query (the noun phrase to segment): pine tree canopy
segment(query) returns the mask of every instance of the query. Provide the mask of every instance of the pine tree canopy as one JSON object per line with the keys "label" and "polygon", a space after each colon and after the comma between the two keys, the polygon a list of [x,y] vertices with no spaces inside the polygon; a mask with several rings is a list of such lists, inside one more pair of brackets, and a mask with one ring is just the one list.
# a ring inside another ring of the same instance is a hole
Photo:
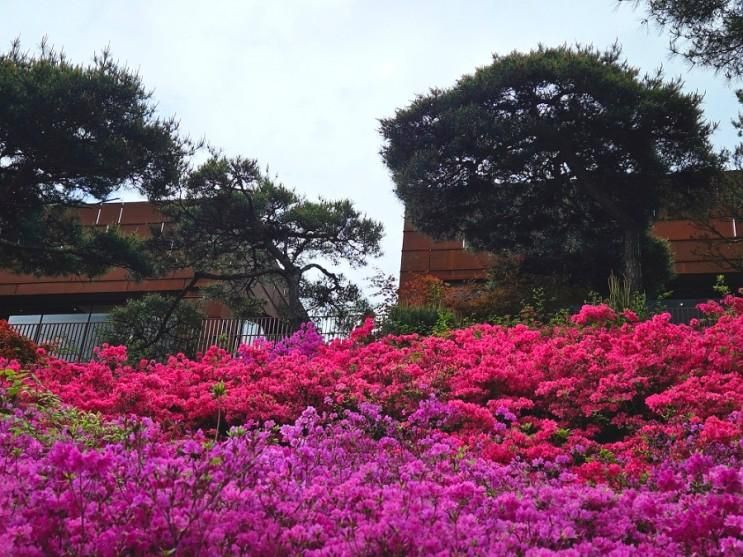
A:
{"label": "pine tree canopy", "polygon": [[670,35],[670,47],[671,51],[685,58],[691,63],[711,67],[731,78],[743,75],[743,3],[739,0],[630,0],[636,5],[644,5],[649,20],[653,20],[663,27]]}
{"label": "pine tree canopy", "polygon": [[160,198],[171,193],[181,176],[190,145],[177,136],[177,123],[171,119],[163,120],[156,115],[155,106],[137,74],[115,62],[108,52],[95,57],[90,65],[75,64],[43,43],[38,55],[27,54],[17,41],[8,52],[0,54],[0,218],[0,266],[23,272],[50,274],[77,273],[95,275],[114,265],[146,273],[151,268],[138,240],[120,235],[113,229],[98,232],[81,228],[72,210],[87,203],[106,200],[117,191],[129,188],[153,198]]}
{"label": "pine tree canopy", "polygon": [[359,212],[349,200],[310,200],[270,178],[260,170],[256,161],[240,157],[230,158],[215,154],[184,180],[178,198],[161,206],[174,224],[155,236],[152,243],[154,251],[160,254],[162,264],[170,268],[189,268],[194,270],[194,286],[201,278],[221,285],[232,301],[249,298],[259,283],[278,288],[285,316],[297,324],[308,321],[308,312],[341,310],[358,301],[361,293],[337,268],[342,262],[354,267],[364,266],[368,259],[381,254],[382,225]]}
{"label": "pine tree canopy", "polygon": [[461,78],[451,89],[433,89],[380,124],[384,138],[383,159],[391,171],[397,193],[418,228],[438,238],[451,238],[463,234],[472,246],[493,251],[508,250],[534,257],[579,256],[621,242],[616,270],[627,275],[636,289],[642,286],[641,267],[643,239],[659,209],[679,211],[704,201],[722,164],[722,157],[713,151],[709,138],[714,127],[703,120],[700,94],[683,92],[681,80],[666,81],[660,72],[645,76],[622,60],[618,46],[602,52],[590,47],[562,47],[494,56],[493,63]]}

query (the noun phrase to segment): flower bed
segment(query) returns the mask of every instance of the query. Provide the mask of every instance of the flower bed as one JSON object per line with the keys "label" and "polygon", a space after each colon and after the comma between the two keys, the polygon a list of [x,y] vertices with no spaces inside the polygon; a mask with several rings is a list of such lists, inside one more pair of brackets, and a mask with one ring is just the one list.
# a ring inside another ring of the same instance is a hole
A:
{"label": "flower bed", "polygon": [[[303,331],[298,341],[243,347],[236,358],[215,347],[196,360],[173,356],[167,363],[143,362],[134,367],[127,365],[125,347],[101,348],[96,361],[82,365],[51,359],[33,368],[40,382],[69,405],[113,417],[128,414],[150,417],[175,434],[216,427],[219,416],[223,429],[252,419],[291,423],[310,405],[321,411],[357,407],[362,401],[377,404],[391,417],[404,418],[431,397],[446,404],[449,414],[440,428],[470,446],[477,445],[487,457],[506,463],[515,457],[553,459],[561,454],[584,461],[600,453],[605,464],[621,459],[623,473],[643,474],[648,465],[673,453],[675,457],[687,456],[709,442],[738,439],[743,424],[737,410],[743,409],[743,376],[742,372],[743,316],[725,315],[715,325],[705,328],[671,324],[665,314],[641,323],[606,324],[607,314],[596,324],[594,307],[578,314],[595,316],[586,325],[545,330],[481,325],[455,331],[444,337],[402,336],[371,340],[358,331],[355,338],[324,345]],[[704,432],[690,445],[687,433],[696,427]],[[223,384],[223,396],[215,396],[214,386]]]}
{"label": "flower bed", "polygon": [[[12,361],[4,383],[4,419],[0,419],[0,553],[21,554],[207,554],[413,555],[417,554],[630,555],[739,555],[743,533],[743,318],[736,300],[729,300],[710,327],[674,325],[663,315],[638,323],[633,315],[618,316],[606,308],[585,307],[571,325],[549,329],[479,325],[438,337],[401,336],[373,339],[369,322],[348,339],[323,345],[307,330],[279,345],[244,346],[236,358],[214,347],[195,361],[177,355],[165,363],[126,364],[125,347],[103,347],[94,362],[79,365],[43,357],[26,375]],[[101,412],[104,421],[84,412]]]}
{"label": "flower bed", "polygon": [[[381,415],[378,408],[362,404],[361,411],[321,417],[310,408],[291,426],[236,429],[230,438],[211,446],[202,436],[172,442],[148,422],[101,446],[86,446],[84,435],[73,442],[64,434],[53,443],[42,444],[31,435],[14,433],[11,419],[0,426],[0,526],[0,553],[11,555],[118,555],[122,554],[237,555],[551,555],[564,549],[566,555],[738,555],[743,546],[740,541],[742,512],[740,460],[732,454],[712,456],[695,455],[685,461],[660,463],[645,482],[616,491],[602,485],[586,485],[559,460],[551,462],[499,464],[464,450],[449,437],[426,427],[436,410],[430,404],[420,409],[401,434],[401,423]],[[44,421],[29,411],[14,418],[44,428]]]}

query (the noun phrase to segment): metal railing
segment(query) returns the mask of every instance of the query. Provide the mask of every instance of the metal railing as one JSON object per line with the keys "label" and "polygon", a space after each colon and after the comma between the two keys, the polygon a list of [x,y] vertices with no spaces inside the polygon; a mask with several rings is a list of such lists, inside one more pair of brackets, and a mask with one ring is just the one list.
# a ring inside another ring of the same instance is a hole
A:
{"label": "metal railing", "polygon": [[[70,362],[89,361],[93,355],[93,348],[107,341],[111,332],[109,321],[66,322],[44,322],[42,315],[39,321],[31,323],[11,323],[10,327],[25,337],[46,348],[51,355]],[[179,339],[178,344],[187,348],[194,353],[202,353],[215,344],[229,351],[235,353],[240,345],[254,343],[259,340],[277,342],[292,335],[293,329],[289,321],[273,317],[258,317],[250,319],[233,319],[211,318],[204,320],[200,329],[187,338]],[[338,338],[345,338],[360,321],[360,316],[319,316],[311,319],[316,329],[326,342]]]}
{"label": "metal railing", "polygon": [[[203,320],[200,330],[194,332],[187,337],[172,341],[174,345],[173,351],[186,351],[195,354],[204,352],[210,347],[216,345],[235,354],[240,345],[249,345],[261,340],[276,342],[291,335],[293,330],[288,320],[272,317],[258,317],[250,319],[233,319],[211,318]],[[38,344],[46,347],[50,354],[61,359],[72,362],[89,361],[93,354],[93,348],[106,342],[110,335],[110,323],[106,321],[46,322],[41,315],[37,322],[9,324],[14,330]],[[361,321],[359,316],[319,316],[312,319],[313,324],[326,341],[345,337]],[[695,301],[684,301],[684,303],[672,302],[663,304],[655,310],[669,312],[673,323],[687,323],[692,319],[703,319],[703,315],[696,307]]]}
{"label": "metal railing", "polygon": [[[231,319],[211,318],[203,321],[196,347],[196,352],[203,352],[210,347],[216,345],[234,353],[240,345],[250,345],[259,340],[274,342],[279,341],[291,335],[293,331],[290,321],[271,317],[260,317],[249,319]],[[316,329],[326,342],[338,338],[345,338],[356,325],[360,324],[360,316],[320,316],[310,318]]]}
{"label": "metal railing", "polygon": [[37,344],[46,348],[54,356],[67,361],[86,361],[92,356],[94,347],[103,343],[108,336],[109,328],[109,322],[72,322],[42,323],[33,323],[11,324],[10,327]]}
{"label": "metal railing", "polygon": [[676,300],[650,301],[649,305],[652,309],[653,313],[669,313],[671,316],[671,322],[678,324],[687,324],[693,319],[697,319],[701,321],[705,321],[705,316],[696,306],[700,303],[707,300],[692,299]]}
{"label": "metal railing", "polygon": [[703,320],[705,316],[700,310],[693,306],[687,307],[673,306],[675,307],[666,307],[662,308],[661,312],[666,312],[670,314],[672,323],[681,324],[688,324],[693,319]]}

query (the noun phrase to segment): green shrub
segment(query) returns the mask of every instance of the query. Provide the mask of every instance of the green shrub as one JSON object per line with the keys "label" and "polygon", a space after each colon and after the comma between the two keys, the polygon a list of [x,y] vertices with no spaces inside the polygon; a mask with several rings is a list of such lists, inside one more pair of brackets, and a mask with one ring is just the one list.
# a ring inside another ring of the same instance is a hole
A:
{"label": "green shrub", "polygon": [[421,306],[414,306],[398,305],[391,308],[386,319],[382,323],[380,330],[383,335],[392,334],[409,334],[416,333],[422,335],[430,335],[436,332],[443,332],[450,315],[453,321],[453,316],[450,312],[431,307]]}
{"label": "green shrub", "polygon": [[642,266],[644,290],[648,297],[654,299],[662,295],[668,285],[675,277],[673,257],[669,241],[665,239],[656,237],[649,233],[645,237],[642,247]]}
{"label": "green shrub", "polygon": [[130,361],[136,361],[143,358],[160,360],[171,354],[182,352],[191,357],[195,355],[196,345],[202,321],[205,316],[199,307],[192,303],[185,301],[180,302],[164,324],[164,320],[173,303],[173,299],[157,294],[149,294],[141,298],[129,300],[125,306],[115,308],[111,313],[110,331],[104,340],[110,344],[127,345]]}
{"label": "green shrub", "polygon": [[[71,405],[61,403],[59,397],[45,388],[34,374],[26,370],[0,369],[0,381],[4,386],[4,391],[0,397],[0,421],[6,421],[10,431],[15,435],[27,435],[34,438],[44,444],[49,445],[61,440],[71,439],[87,446],[95,446],[108,442],[122,442],[130,436],[130,427],[123,421],[118,423],[105,419],[101,414],[78,409]],[[32,404],[36,415],[32,421],[22,414],[18,412],[18,403],[21,399]],[[44,428],[37,427],[43,422]],[[132,426],[137,426],[135,421]]]}

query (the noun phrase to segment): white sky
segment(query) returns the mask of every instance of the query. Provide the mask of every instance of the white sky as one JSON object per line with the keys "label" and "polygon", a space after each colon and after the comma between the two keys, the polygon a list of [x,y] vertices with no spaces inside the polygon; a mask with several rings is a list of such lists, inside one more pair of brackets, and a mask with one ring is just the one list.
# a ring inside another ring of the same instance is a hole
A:
{"label": "white sky", "polygon": [[667,39],[657,28],[641,26],[642,13],[612,0],[481,0],[474,1],[392,0],[133,1],[67,1],[0,0],[0,47],[5,50],[17,36],[29,50],[36,47],[44,35],[74,61],[88,61],[94,53],[109,44],[115,57],[140,72],[164,115],[176,114],[184,132],[222,149],[227,154],[255,158],[275,172],[284,183],[311,197],[350,197],[366,214],[385,223],[384,256],[374,264],[390,274],[398,274],[402,236],[402,206],[392,192],[392,183],[378,153],[381,145],[377,119],[387,116],[433,86],[445,87],[490,61],[491,54],[530,49],[537,46],[581,42],[606,47],[618,39],[629,62],[649,72],[663,64],[668,77],[684,76],[687,89],[704,92],[707,118],[721,123],[715,137],[718,146],[732,146],[737,140],[729,120],[739,111],[732,85],[708,70],[691,69],[682,60],[668,58]]}

